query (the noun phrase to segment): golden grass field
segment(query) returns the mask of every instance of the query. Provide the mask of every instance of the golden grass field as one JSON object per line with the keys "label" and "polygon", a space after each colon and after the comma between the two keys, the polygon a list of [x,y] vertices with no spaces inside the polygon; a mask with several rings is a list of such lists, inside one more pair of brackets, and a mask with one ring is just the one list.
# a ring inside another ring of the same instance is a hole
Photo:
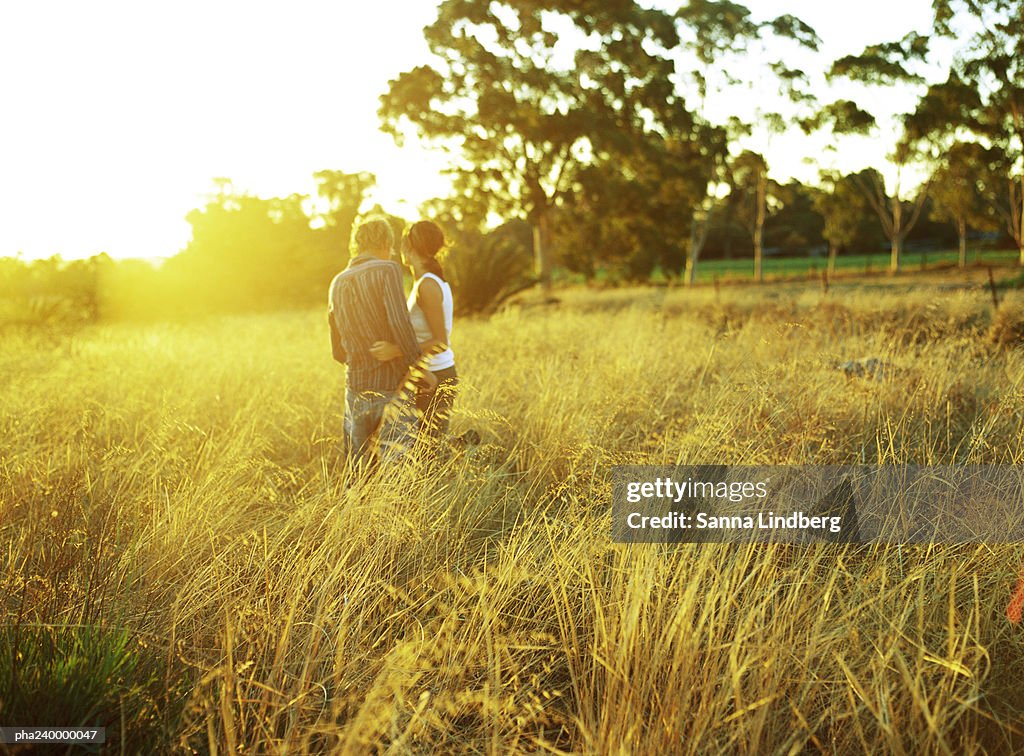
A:
{"label": "golden grass field", "polygon": [[[106,724],[110,751],[223,753],[386,752],[716,753],[1001,752],[1024,748],[1024,632],[1003,615],[1024,554],[1018,545],[905,547],[849,546],[614,545],[610,540],[610,465],[622,463],[1024,463],[1024,296],[1010,291],[996,316],[986,292],[927,285],[821,287],[793,284],[750,289],[567,291],[558,307],[510,309],[487,320],[457,321],[454,339],[462,382],[452,432],[477,429],[484,443],[432,467],[409,463],[368,480],[349,480],[339,460],[344,369],[332,362],[322,311],[243,316],[180,324],[106,324],[69,333],[8,331],[0,342],[0,584],[4,616],[0,645],[0,717],[4,724]],[[845,359],[878,356],[904,369],[889,381],[848,378],[834,368]]]}

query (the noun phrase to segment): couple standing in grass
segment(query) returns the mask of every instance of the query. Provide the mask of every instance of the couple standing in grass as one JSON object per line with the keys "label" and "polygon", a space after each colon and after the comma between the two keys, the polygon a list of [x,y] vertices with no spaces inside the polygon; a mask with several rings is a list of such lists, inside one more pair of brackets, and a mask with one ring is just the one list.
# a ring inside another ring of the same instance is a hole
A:
{"label": "couple standing in grass", "polygon": [[436,257],[445,242],[442,230],[431,221],[418,221],[402,236],[402,259],[413,271],[415,281],[407,302],[404,294],[402,268],[393,258],[395,239],[391,224],[383,218],[371,218],[360,224],[355,231],[355,253],[345,270],[336,276],[329,287],[329,319],[333,357],[348,366],[343,428],[349,453],[355,463],[369,464],[376,456],[394,460],[416,443],[436,443],[447,431],[458,379],[452,350],[449,344],[453,321],[453,294]]}

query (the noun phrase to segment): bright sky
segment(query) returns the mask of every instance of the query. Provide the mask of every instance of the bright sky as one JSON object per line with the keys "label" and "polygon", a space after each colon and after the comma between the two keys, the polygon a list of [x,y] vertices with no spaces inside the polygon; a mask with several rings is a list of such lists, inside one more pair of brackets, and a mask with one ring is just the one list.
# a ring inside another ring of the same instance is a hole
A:
{"label": "bright sky", "polygon": [[[410,219],[423,200],[447,194],[443,155],[410,145],[401,150],[379,130],[378,98],[395,75],[429,59],[421,29],[434,18],[435,6],[428,0],[293,0],[285,4],[251,0],[182,0],[160,4],[111,0],[4,2],[0,11],[0,255],[85,257],[104,250],[115,257],[171,256],[189,242],[188,210],[201,205],[214,177],[229,176],[237,187],[266,197],[315,192],[312,173],[323,168],[376,173],[379,187],[368,200]],[[826,43],[821,61],[861,50],[865,44],[928,28],[930,0],[862,0],[853,4],[822,3],[818,0],[747,0],[757,18],[793,13],[814,27]],[[821,146],[793,136],[774,137],[769,155],[776,179],[792,175],[809,181],[817,172],[800,162],[805,154],[823,155]],[[880,160],[893,141],[885,134],[825,159],[857,167]],[[908,106],[897,97],[874,95],[872,105],[892,112]]]}

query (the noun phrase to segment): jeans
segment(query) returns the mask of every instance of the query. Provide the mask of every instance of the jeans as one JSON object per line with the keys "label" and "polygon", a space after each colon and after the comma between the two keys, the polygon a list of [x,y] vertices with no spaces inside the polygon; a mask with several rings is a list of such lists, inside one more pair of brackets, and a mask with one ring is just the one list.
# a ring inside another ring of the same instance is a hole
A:
{"label": "jeans", "polygon": [[439,381],[434,392],[417,394],[416,401],[417,407],[423,415],[422,422],[421,435],[428,439],[438,439],[447,433],[451,414],[454,404],[458,380],[457,369],[454,366],[433,372]]}
{"label": "jeans", "polygon": [[390,462],[401,458],[414,443],[417,423],[416,412],[398,400],[398,392],[361,392],[347,389],[344,417],[344,430],[349,453],[354,463],[372,464],[378,456],[381,461]]}

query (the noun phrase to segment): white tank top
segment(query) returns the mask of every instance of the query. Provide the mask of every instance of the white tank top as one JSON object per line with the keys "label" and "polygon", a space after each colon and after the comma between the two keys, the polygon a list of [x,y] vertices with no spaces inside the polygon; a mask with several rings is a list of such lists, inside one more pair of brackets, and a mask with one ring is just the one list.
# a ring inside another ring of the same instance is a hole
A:
{"label": "white tank top", "polygon": [[417,341],[423,343],[433,339],[434,335],[421,308],[417,302],[418,289],[424,280],[429,278],[437,283],[441,289],[443,300],[443,313],[448,349],[432,357],[426,366],[432,371],[436,371],[451,367],[455,365],[454,354],[450,342],[453,325],[453,298],[449,284],[433,273],[425,273],[415,284],[407,302],[411,320]]}

